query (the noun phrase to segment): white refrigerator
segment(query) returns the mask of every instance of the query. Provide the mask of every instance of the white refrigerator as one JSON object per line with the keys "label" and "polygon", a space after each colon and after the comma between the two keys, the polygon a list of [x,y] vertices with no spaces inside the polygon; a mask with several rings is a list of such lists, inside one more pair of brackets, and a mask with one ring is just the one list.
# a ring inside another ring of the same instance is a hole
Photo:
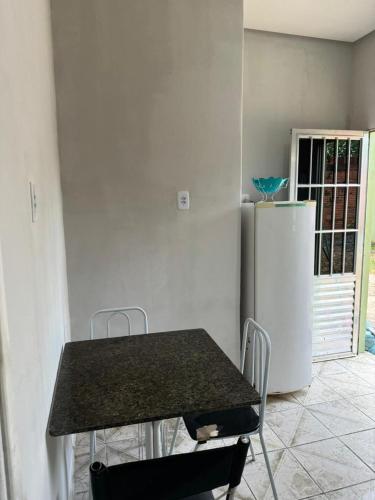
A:
{"label": "white refrigerator", "polygon": [[306,202],[272,202],[246,203],[242,204],[242,257],[241,280],[241,311],[242,323],[247,316],[253,317],[269,333],[271,341],[271,356],[269,386],[269,394],[293,392],[310,384],[312,375],[312,315],[313,293],[314,254],[315,202]]}

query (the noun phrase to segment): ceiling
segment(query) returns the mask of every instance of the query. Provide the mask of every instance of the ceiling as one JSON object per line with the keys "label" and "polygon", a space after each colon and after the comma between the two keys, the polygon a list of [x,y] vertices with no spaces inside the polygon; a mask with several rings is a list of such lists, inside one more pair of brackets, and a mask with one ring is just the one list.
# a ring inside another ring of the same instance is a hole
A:
{"label": "ceiling", "polygon": [[358,40],[375,29],[375,0],[244,0],[244,20],[245,28],[289,34],[351,42]]}

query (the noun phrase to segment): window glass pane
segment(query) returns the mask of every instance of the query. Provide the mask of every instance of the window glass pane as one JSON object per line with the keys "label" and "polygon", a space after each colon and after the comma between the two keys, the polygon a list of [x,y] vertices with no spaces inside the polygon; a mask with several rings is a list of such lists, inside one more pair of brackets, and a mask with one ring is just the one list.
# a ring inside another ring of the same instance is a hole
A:
{"label": "window glass pane", "polygon": [[351,143],[350,152],[350,160],[349,179],[349,183],[359,183],[359,178],[360,150],[360,142],[359,140],[353,141],[352,139]]}
{"label": "window glass pane", "polygon": [[329,184],[334,183],[335,168],[336,160],[336,140],[331,140],[331,139],[326,141],[326,151],[325,174],[325,178],[324,182]]}
{"label": "window glass pane", "polygon": [[319,234],[315,234],[315,242],[314,261],[314,275],[318,275],[319,269],[318,271],[319,259],[319,252],[320,238],[320,234],[318,233]]}
{"label": "window glass pane", "polygon": [[333,203],[334,189],[332,188],[326,188],[324,189],[323,212],[323,228],[324,230],[328,230],[332,229],[333,219]]}
{"label": "window glass pane", "polygon": [[334,236],[333,260],[333,273],[335,274],[344,272],[343,271],[343,255],[344,237],[344,233],[335,233]]}
{"label": "window glass pane", "polygon": [[313,142],[312,166],[312,178],[311,180],[312,184],[322,184],[323,155],[324,143],[324,139],[314,139]]}
{"label": "window glass pane", "polygon": [[298,201],[303,201],[308,200],[309,196],[309,189],[307,188],[298,188]]}
{"label": "window glass pane", "polygon": [[312,188],[311,191],[311,200],[317,201],[316,202],[316,222],[315,227],[316,225],[316,230],[320,230],[321,229],[320,224],[321,204],[321,198],[322,188]]}
{"label": "window glass pane", "polygon": [[308,184],[310,180],[310,159],[311,139],[307,138],[303,138],[299,140],[299,145],[298,168],[298,184]]}
{"label": "window glass pane", "polygon": [[342,184],[347,183],[347,179],[348,157],[348,140],[338,140],[338,151],[337,174],[337,183]]}
{"label": "window glass pane", "polygon": [[355,252],[356,234],[355,232],[346,233],[345,259],[345,273],[354,273],[355,271],[355,265],[354,260]]}
{"label": "window glass pane", "polygon": [[326,275],[332,273],[330,272],[331,252],[331,248],[332,234],[330,233],[323,233],[321,238],[322,242],[321,247],[321,267],[320,271],[321,275]]}
{"label": "window glass pane", "polygon": [[349,187],[348,199],[347,222],[347,228],[349,229],[353,229],[357,228],[357,215],[358,193],[358,188],[356,187]]}
{"label": "window glass pane", "polygon": [[336,196],[335,219],[335,229],[344,229],[345,221],[345,212],[346,196],[346,192],[347,188],[343,187],[337,187],[336,190]]}

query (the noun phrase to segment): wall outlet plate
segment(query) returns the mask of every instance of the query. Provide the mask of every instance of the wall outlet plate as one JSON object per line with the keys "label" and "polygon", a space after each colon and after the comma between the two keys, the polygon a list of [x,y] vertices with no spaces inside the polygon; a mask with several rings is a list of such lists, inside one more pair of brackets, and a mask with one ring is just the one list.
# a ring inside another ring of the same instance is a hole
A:
{"label": "wall outlet plate", "polygon": [[177,194],[177,205],[179,210],[189,210],[190,208],[190,198],[189,191],[179,191]]}

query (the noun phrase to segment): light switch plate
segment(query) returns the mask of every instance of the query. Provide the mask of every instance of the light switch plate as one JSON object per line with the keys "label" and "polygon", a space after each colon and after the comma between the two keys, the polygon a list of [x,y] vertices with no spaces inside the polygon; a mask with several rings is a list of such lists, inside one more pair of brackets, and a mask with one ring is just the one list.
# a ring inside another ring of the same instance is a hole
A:
{"label": "light switch plate", "polygon": [[30,188],[30,192],[31,210],[31,219],[33,223],[37,221],[37,201],[35,189],[35,185],[31,182],[29,184]]}

